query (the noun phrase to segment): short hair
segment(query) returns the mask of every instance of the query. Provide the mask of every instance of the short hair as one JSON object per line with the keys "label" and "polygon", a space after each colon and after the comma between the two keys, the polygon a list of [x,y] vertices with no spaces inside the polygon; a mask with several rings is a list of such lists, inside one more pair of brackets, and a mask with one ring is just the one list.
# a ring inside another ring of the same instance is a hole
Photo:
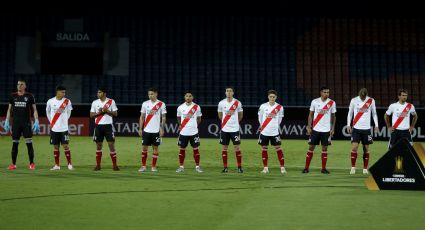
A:
{"label": "short hair", "polygon": [[273,94],[277,96],[277,91],[275,90],[268,90],[267,95]]}
{"label": "short hair", "polygon": [[100,91],[104,93],[107,93],[107,89],[104,87],[98,87],[98,91]]}
{"label": "short hair", "polygon": [[18,82],[22,82],[26,83],[26,80],[22,79],[18,79]]}
{"label": "short hair", "polygon": [[56,87],[56,91],[59,91],[66,90],[66,88],[64,86],[60,85]]}
{"label": "short hair", "polygon": [[185,90],[184,93],[184,95],[188,94],[188,93],[192,95],[193,97],[193,94],[191,90]]}
{"label": "short hair", "polygon": [[408,94],[408,91],[405,89],[400,89],[398,90],[398,94],[400,97],[402,93]]}
{"label": "short hair", "polygon": [[226,86],[225,89],[227,90],[228,89],[232,89],[232,91],[235,91],[233,86]]}
{"label": "short hair", "polygon": [[320,92],[322,92],[324,90],[329,90],[329,87],[325,86],[323,86],[320,88]]}
{"label": "short hair", "polygon": [[151,87],[148,89],[148,93],[150,91],[157,93],[158,92],[156,88],[155,87]]}
{"label": "short hair", "polygon": [[358,93],[360,97],[361,96],[363,95],[366,96],[368,95],[368,90],[365,88],[361,88]]}

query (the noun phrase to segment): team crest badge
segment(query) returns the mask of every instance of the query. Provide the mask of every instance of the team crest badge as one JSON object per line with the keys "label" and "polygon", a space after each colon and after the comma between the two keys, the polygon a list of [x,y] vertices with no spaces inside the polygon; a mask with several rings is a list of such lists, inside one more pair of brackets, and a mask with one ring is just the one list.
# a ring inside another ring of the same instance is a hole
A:
{"label": "team crest badge", "polygon": [[23,100],[28,101],[28,98],[26,97],[23,98],[25,99]]}

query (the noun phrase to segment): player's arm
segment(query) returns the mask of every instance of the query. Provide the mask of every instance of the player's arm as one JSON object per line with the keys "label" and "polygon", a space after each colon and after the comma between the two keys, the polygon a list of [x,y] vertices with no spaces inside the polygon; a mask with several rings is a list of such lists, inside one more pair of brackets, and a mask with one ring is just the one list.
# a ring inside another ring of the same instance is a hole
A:
{"label": "player's arm", "polygon": [[220,120],[221,121],[222,121],[223,115],[223,113],[222,112],[218,112],[218,116]]}
{"label": "player's arm", "polygon": [[8,120],[9,122],[11,113],[12,105],[12,104],[9,104],[6,116],[6,120]]}
{"label": "player's arm", "polygon": [[239,111],[241,112],[238,112],[238,121],[240,122],[243,118],[243,111]]}
{"label": "player's arm", "polygon": [[139,120],[139,132],[138,130],[139,136],[142,136],[144,123],[145,119],[145,115],[146,115],[145,113],[141,113]]}
{"label": "player's arm", "polygon": [[258,112],[258,120],[261,128],[262,123],[263,111],[261,105]]}
{"label": "player's arm", "polygon": [[32,106],[34,113],[33,111],[34,120],[38,120],[39,119],[38,112],[36,106],[36,104],[32,104]]}
{"label": "player's arm", "polygon": [[393,128],[391,124],[389,119],[389,115],[393,114],[392,113],[392,111],[391,104],[390,106],[384,115],[384,120],[388,129],[389,133],[392,133],[393,132]]}
{"label": "player's arm", "polygon": [[201,116],[198,116],[197,119],[197,124],[199,125],[201,122]]}
{"label": "player's arm", "polygon": [[164,134],[164,129],[166,121],[166,114],[162,114],[161,116],[160,131],[160,136],[162,137]]}
{"label": "player's arm", "polygon": [[48,102],[46,106],[46,115],[50,123],[51,123],[51,118],[52,120],[51,115],[51,106],[49,102]]}
{"label": "player's arm", "polygon": [[9,104],[7,112],[5,121],[3,126],[5,131],[8,132],[10,128],[10,126],[9,122],[12,105],[13,104]]}
{"label": "player's arm", "polygon": [[378,118],[377,114],[376,109],[375,101],[373,101],[372,111],[372,115],[374,122],[375,126],[374,131],[377,132],[379,131],[379,127]]}
{"label": "player's arm", "polygon": [[307,130],[307,134],[310,135],[312,130],[312,126],[314,114],[314,111],[310,111],[309,113],[308,120]]}
{"label": "player's arm", "polygon": [[349,111],[347,117],[347,129],[348,133],[351,133],[352,131],[351,123],[354,110],[354,105],[353,100],[351,100],[349,108]]}
{"label": "player's arm", "polygon": [[113,117],[117,117],[118,113],[118,111],[113,111],[107,110],[106,113],[107,114]]}
{"label": "player's arm", "polygon": [[331,136],[333,136],[335,132],[336,119],[336,115],[337,114],[333,113],[331,115]]}
{"label": "player's arm", "polygon": [[409,129],[410,134],[411,133],[415,126],[417,122],[418,118],[418,116],[416,112],[414,113],[412,113],[413,118],[412,121],[411,125]]}

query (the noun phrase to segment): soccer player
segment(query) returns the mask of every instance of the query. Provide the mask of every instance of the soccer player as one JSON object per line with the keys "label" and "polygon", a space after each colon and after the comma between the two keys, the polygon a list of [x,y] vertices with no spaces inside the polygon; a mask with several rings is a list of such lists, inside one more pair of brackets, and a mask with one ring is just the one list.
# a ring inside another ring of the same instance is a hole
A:
{"label": "soccer player", "polygon": [[[398,97],[399,101],[390,105],[384,116],[384,119],[387,126],[388,130],[391,134],[389,144],[389,149],[393,147],[399,140],[403,138],[407,138],[411,145],[413,145],[412,136],[411,138],[411,133],[415,126],[418,119],[418,116],[413,105],[413,104],[407,102],[408,92],[404,89],[400,89],[398,92]],[[412,115],[413,119],[410,125],[410,115]],[[392,123],[390,123],[389,118],[392,114]]]}
{"label": "soccer player", "polygon": [[243,119],[243,114],[242,103],[238,100],[233,97],[234,93],[233,87],[226,87],[225,92],[226,98],[220,101],[218,105],[218,116],[221,122],[220,141],[221,146],[222,144],[222,158],[224,167],[222,171],[223,173],[227,173],[228,171],[227,161],[228,157],[228,147],[231,139],[234,146],[237,162],[238,169],[238,173],[243,173],[242,164],[242,154],[240,148],[240,127],[239,122]]}
{"label": "soccer player", "polygon": [[329,174],[329,172],[326,168],[327,158],[327,153],[328,145],[331,145],[331,138],[334,133],[336,117],[335,115],[336,111],[336,103],[329,98],[330,89],[325,86],[320,88],[320,97],[312,100],[309,114],[308,119],[307,134],[310,135],[309,142],[308,141],[309,147],[306,158],[305,167],[302,173],[309,173],[309,168],[315,147],[321,143],[322,147],[322,153],[321,157],[322,161],[322,166],[321,173],[325,174]]}
{"label": "soccer player", "polygon": [[166,106],[164,102],[157,99],[158,94],[157,89],[153,88],[148,88],[148,94],[149,100],[143,102],[141,109],[141,115],[139,121],[139,134],[142,138],[141,169],[140,167],[139,172],[146,172],[146,165],[148,149],[149,145],[153,147],[152,164],[151,172],[157,172],[157,167],[156,167],[158,156],[159,156],[158,147],[161,143],[161,138],[164,133],[164,127],[166,120]]}
{"label": "soccer player", "polygon": [[[356,174],[356,166],[357,152],[360,142],[362,143],[363,147],[363,174],[368,174],[368,164],[370,152],[369,151],[369,145],[373,143],[373,139],[371,133],[371,123],[370,118],[373,117],[374,125],[375,123],[374,131],[378,133],[379,127],[378,120],[376,110],[375,100],[368,96],[368,92],[366,88],[362,88],[359,92],[359,96],[352,98],[350,103],[349,110],[347,118],[347,129],[348,133],[351,133],[351,141],[352,145],[351,152],[351,169],[350,174]],[[352,122],[352,117],[354,119]]]}
{"label": "soccer player", "polygon": [[280,169],[282,174],[287,174],[284,165],[284,155],[283,150],[281,147],[281,140],[279,131],[279,127],[283,117],[284,117],[284,111],[283,106],[276,102],[277,96],[277,92],[274,90],[268,90],[268,102],[261,105],[258,112],[258,117],[260,125],[260,133],[259,137],[258,142],[262,147],[262,157],[264,169],[260,173],[269,173],[268,164],[268,147],[269,143],[275,147],[280,165]]}
{"label": "soccer player", "polygon": [[68,170],[73,170],[71,159],[71,152],[69,146],[68,121],[71,115],[72,107],[71,101],[65,97],[66,92],[66,88],[62,86],[56,86],[56,96],[48,100],[46,106],[46,114],[49,121],[51,130],[50,135],[50,143],[54,148],[54,153],[55,165],[50,170],[60,170],[59,156],[60,156],[59,146],[62,144],[64,150],[68,165]]}
{"label": "soccer player", "polygon": [[107,92],[105,88],[99,87],[97,94],[98,99],[93,101],[91,107],[90,114],[90,118],[95,118],[95,127],[93,137],[93,141],[96,142],[96,165],[94,169],[96,171],[101,170],[101,164],[103,141],[105,138],[108,143],[110,152],[110,156],[113,164],[112,168],[115,172],[120,170],[117,164],[117,159],[115,147],[115,141],[114,130],[112,125],[114,116],[115,118],[118,114],[118,109],[114,100],[106,97]]}
{"label": "soccer player", "polygon": [[[23,80],[18,80],[17,85],[17,92],[11,94],[5,122],[4,123],[4,130],[9,133],[10,127],[10,119],[13,115],[12,134],[12,141],[13,143],[11,152],[12,162],[7,169],[12,170],[16,170],[16,163],[18,152],[18,147],[21,135],[25,138],[25,140],[27,147],[29,159],[29,170],[35,170],[34,157],[34,151],[32,142],[32,138],[33,132],[38,133],[39,131],[38,111],[37,110],[34,97],[30,92],[26,92],[26,82]],[[34,122],[32,129],[31,128],[31,121],[30,117],[31,113],[31,110],[33,110]]]}
{"label": "soccer player", "polygon": [[201,121],[201,115],[202,117],[201,109],[199,105],[193,102],[193,95],[189,90],[184,93],[185,102],[178,107],[177,111],[177,115],[178,123],[180,124],[179,129],[178,146],[180,147],[179,156],[180,167],[175,171],[178,173],[184,172],[184,168],[185,150],[189,142],[193,149],[193,154],[196,166],[195,165],[195,170],[198,174],[203,172],[200,166],[200,155],[199,150],[200,140],[198,132],[198,126]]}

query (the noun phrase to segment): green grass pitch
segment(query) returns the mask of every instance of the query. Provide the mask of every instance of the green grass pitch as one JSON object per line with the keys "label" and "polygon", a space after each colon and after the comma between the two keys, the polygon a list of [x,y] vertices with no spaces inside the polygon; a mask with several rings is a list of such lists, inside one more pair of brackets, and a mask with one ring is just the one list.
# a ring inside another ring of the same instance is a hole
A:
{"label": "green grass pitch", "polygon": [[[362,163],[361,154],[357,161],[358,170],[356,175],[349,175],[350,161],[350,141],[334,141],[328,152],[328,167],[331,175],[320,174],[320,150],[316,149],[310,174],[301,174],[307,148],[306,140],[284,140],[285,161],[288,175],[280,175],[275,149],[269,150],[269,161],[270,175],[259,174],[262,169],[260,148],[254,140],[243,140],[241,144],[245,174],[237,174],[235,157],[232,145],[229,152],[229,165],[231,170],[228,174],[222,175],[221,147],[216,139],[201,139],[201,163],[204,173],[195,174],[191,147],[186,152],[186,170],[184,174],[176,174],[175,170],[178,166],[178,151],[175,138],[165,138],[160,148],[160,157],[158,161],[158,173],[138,173],[141,144],[140,138],[116,137],[118,163],[122,170],[118,172],[112,171],[109,151],[105,151],[102,161],[103,171],[93,172],[95,161],[95,146],[90,137],[72,137],[70,143],[75,171],[68,171],[66,167],[54,172],[49,170],[53,163],[52,147],[48,143],[48,137],[34,137],[37,170],[33,171],[27,169],[28,160],[26,146],[22,140],[19,149],[17,170],[11,172],[6,169],[10,161],[11,137],[2,135],[0,142],[0,230],[17,229],[153,229],[200,229],[349,229],[424,229],[425,193],[406,191],[368,191],[364,184],[366,177],[361,174]],[[387,142],[377,142],[371,146],[371,166],[386,150]],[[61,163],[65,167],[65,156],[61,149]],[[152,161],[150,149],[148,164]]]}

